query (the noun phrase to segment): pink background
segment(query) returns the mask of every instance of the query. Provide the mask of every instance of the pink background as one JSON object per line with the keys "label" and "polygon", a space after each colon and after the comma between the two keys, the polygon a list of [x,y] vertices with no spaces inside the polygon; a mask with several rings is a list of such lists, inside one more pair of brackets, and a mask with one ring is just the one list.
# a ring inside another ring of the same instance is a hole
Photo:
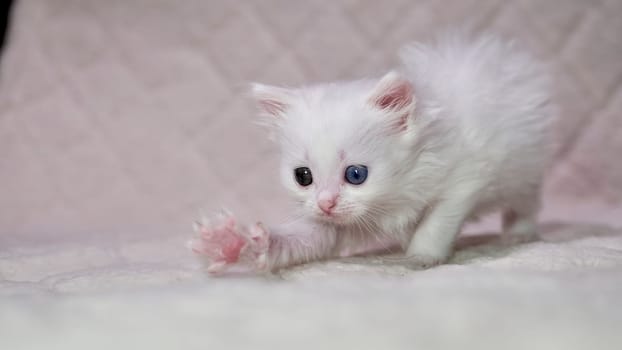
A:
{"label": "pink background", "polygon": [[[557,156],[547,191],[547,211],[561,217],[571,209],[558,207],[558,203],[598,201],[606,208],[619,208],[622,197],[622,167],[617,160],[622,152],[622,54],[620,1],[406,1],[265,1],[115,1],[23,0],[17,4],[9,43],[2,62],[0,85],[0,234],[4,235],[80,234],[150,230],[186,230],[200,208],[211,210],[225,205],[244,217],[274,220],[283,218],[286,205],[277,176],[277,155],[262,131],[252,125],[253,107],[244,95],[247,82],[256,81],[278,84],[296,84],[380,74],[396,63],[396,50],[407,41],[425,39],[447,26],[466,22],[514,38],[551,65],[556,81],[556,97],[561,106],[560,123],[556,130]],[[599,209],[593,215],[606,215]]]}

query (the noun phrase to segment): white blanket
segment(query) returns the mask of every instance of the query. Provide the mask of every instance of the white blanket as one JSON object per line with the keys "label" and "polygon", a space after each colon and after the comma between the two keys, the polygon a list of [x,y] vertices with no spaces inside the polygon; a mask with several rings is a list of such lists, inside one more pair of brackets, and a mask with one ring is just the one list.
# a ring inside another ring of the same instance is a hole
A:
{"label": "white blanket", "polygon": [[543,241],[508,247],[500,246],[496,235],[466,235],[460,241],[457,253],[450,264],[417,273],[398,267],[353,264],[338,261],[300,266],[273,276],[208,278],[184,249],[182,240],[163,237],[122,242],[117,245],[99,242],[67,243],[5,250],[1,257],[0,342],[5,349],[81,349],[138,348],[142,349],[269,348],[297,349],[344,348],[375,349],[383,348],[548,349],[619,349],[622,342],[622,233],[606,226],[549,224],[544,226]]}

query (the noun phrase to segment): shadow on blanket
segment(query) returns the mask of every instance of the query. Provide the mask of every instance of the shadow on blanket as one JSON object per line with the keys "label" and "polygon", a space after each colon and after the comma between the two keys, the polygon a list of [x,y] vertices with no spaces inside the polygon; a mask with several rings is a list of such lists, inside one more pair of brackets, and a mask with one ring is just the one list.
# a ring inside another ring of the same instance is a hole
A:
{"label": "shadow on blanket", "polygon": [[[574,223],[548,222],[540,225],[540,233],[537,239],[525,242],[507,242],[500,233],[488,232],[465,235],[458,238],[455,247],[455,252],[447,265],[467,265],[493,261],[514,256],[521,256],[521,261],[525,254],[534,254],[534,265],[539,260],[548,258],[555,260],[555,252],[560,246],[564,246],[568,249],[572,249],[573,244],[577,243],[577,250],[585,249],[586,243],[580,241],[597,239],[607,237],[616,237],[620,235],[620,230],[606,225],[590,223]],[[393,260],[402,256],[400,253],[385,254],[379,253],[372,256],[361,256],[339,259],[339,263],[380,266],[387,264],[385,259]],[[590,247],[597,248],[603,244],[595,243]],[[539,256],[535,256],[535,252],[538,252]],[[555,265],[553,260],[550,264]],[[546,254],[547,250],[551,254]]]}

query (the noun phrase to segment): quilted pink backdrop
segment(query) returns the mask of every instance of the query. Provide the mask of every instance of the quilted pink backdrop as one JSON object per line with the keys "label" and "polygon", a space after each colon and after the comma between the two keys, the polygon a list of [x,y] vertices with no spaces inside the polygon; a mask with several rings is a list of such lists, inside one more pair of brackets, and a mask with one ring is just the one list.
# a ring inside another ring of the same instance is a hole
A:
{"label": "quilted pink backdrop", "polygon": [[155,231],[187,233],[200,208],[211,210],[225,205],[245,217],[278,220],[285,217],[286,201],[278,183],[275,149],[252,123],[253,109],[244,95],[247,82],[258,81],[280,85],[379,74],[396,63],[395,50],[410,40],[424,40],[447,26],[466,23],[515,38],[552,66],[561,113],[556,135],[558,141],[557,156],[547,190],[547,211],[550,216],[592,218],[607,211],[606,220],[619,220],[622,197],[622,116],[622,2],[617,0],[590,1],[574,0],[468,0],[435,1],[419,0],[266,1],[66,0],[20,0],[15,8],[8,46],[2,59],[0,77],[0,235],[6,237],[102,234],[108,235]]}

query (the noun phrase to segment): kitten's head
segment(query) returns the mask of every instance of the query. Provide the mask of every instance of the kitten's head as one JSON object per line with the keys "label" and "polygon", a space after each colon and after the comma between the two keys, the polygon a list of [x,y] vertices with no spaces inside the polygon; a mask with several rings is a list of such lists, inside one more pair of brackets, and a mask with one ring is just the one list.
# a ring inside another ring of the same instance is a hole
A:
{"label": "kitten's head", "polygon": [[291,192],[306,214],[336,224],[363,224],[372,218],[384,214],[399,199],[400,183],[404,170],[403,162],[411,151],[410,146],[416,132],[414,122],[415,99],[412,83],[392,71],[378,80],[370,80],[318,85],[297,89],[287,89],[257,84],[253,85],[253,93],[265,122],[269,126],[282,151],[281,176],[284,186]]}

